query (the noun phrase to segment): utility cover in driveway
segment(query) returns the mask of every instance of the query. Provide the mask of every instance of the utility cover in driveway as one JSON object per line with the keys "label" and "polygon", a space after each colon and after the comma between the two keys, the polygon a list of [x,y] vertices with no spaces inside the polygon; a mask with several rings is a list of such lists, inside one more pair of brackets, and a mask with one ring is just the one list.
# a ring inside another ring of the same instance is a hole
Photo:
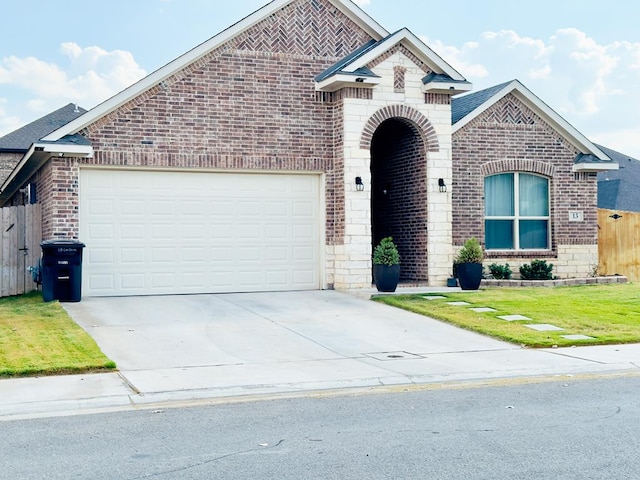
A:
{"label": "utility cover in driveway", "polygon": [[80,237],[86,244],[83,272],[83,294],[89,296],[136,295],[301,290],[320,288],[321,240],[320,175],[271,174],[82,169],[80,177]]}

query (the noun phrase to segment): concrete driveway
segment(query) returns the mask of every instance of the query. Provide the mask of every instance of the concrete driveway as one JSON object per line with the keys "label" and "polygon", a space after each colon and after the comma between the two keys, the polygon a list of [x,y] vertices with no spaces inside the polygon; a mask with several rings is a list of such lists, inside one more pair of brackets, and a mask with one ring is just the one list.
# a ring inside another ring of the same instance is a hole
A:
{"label": "concrete driveway", "polygon": [[336,291],[107,298],[86,298],[80,303],[63,304],[73,318],[93,336],[105,354],[116,362],[123,378],[138,396],[137,401],[148,402],[352,387],[363,387],[491,378],[599,370],[598,361],[546,351],[524,349],[453,327],[444,323]]}

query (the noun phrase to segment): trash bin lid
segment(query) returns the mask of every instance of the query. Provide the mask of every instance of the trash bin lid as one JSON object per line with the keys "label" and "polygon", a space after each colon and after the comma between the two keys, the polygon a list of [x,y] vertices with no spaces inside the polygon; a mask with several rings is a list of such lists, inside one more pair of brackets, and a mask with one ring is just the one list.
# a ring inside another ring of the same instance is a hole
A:
{"label": "trash bin lid", "polygon": [[77,240],[69,239],[54,239],[52,240],[46,240],[41,242],[40,245],[43,248],[72,247],[79,248],[83,248],[87,245]]}

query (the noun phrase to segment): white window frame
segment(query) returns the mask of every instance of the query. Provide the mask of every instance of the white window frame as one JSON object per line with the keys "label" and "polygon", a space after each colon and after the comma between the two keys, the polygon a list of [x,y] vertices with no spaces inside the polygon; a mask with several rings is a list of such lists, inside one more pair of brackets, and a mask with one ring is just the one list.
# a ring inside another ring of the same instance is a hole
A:
{"label": "white window frame", "polygon": [[[514,206],[514,215],[510,216],[484,216],[485,240],[486,243],[486,220],[509,220],[513,222],[513,249],[486,249],[491,252],[504,251],[510,252],[515,251],[551,251],[551,232],[552,228],[551,223],[551,185],[550,178],[536,173],[512,171],[508,171],[485,176],[485,178],[497,175],[508,174],[513,174]],[[547,181],[547,195],[548,215],[544,216],[520,216],[519,212],[520,208],[520,185],[519,178],[520,174],[529,175],[540,177]],[[520,220],[547,220],[547,248],[542,248],[524,249],[520,248]],[[486,192],[484,192],[483,198],[486,198]],[[484,188],[484,179],[483,181],[483,190]]]}

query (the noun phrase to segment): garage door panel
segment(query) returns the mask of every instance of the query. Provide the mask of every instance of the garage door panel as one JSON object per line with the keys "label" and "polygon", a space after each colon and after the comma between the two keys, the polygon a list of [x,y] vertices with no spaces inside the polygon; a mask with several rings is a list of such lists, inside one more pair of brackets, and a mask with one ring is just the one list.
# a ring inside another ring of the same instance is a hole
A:
{"label": "garage door panel", "polygon": [[250,291],[264,291],[320,288],[320,277],[322,216],[319,209],[320,178],[316,175],[159,172],[82,169],[80,182],[80,238],[87,244],[83,269],[83,293],[87,295],[124,295]]}

